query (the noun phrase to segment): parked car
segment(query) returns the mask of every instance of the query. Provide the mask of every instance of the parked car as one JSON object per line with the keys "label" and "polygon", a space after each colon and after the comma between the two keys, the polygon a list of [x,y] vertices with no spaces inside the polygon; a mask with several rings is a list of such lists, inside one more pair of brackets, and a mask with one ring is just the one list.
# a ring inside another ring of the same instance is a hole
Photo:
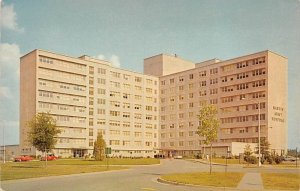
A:
{"label": "parked car", "polygon": [[174,155],[174,159],[182,159],[184,157],[180,155],[176,155],[175,157]]}
{"label": "parked car", "polygon": [[[284,159],[284,161],[292,161],[292,162],[296,161],[296,158],[297,157],[291,156],[285,156]],[[298,158],[297,158],[298,161],[300,159]]]}
{"label": "parked car", "polygon": [[[57,160],[59,158],[53,154],[48,154],[47,157],[47,161]],[[45,161],[46,158],[45,157],[41,157],[41,160],[44,161]]]}
{"label": "parked car", "polygon": [[33,158],[27,155],[21,155],[23,156],[15,157],[14,160],[16,162],[20,162],[29,161],[33,160]]}
{"label": "parked car", "polygon": [[154,158],[165,158],[165,155],[161,154],[158,154],[154,155]]}

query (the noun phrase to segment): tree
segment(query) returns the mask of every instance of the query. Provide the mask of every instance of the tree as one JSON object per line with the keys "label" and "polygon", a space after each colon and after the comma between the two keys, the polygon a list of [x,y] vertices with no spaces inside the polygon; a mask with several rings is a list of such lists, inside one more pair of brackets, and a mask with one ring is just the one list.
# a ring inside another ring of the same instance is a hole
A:
{"label": "tree", "polygon": [[43,113],[38,113],[29,121],[28,121],[27,125],[29,128],[28,139],[29,143],[33,146],[38,150],[45,153],[45,156],[47,160],[46,154],[54,148],[57,141],[56,137],[61,131],[57,128],[56,124],[56,120],[48,113],[45,113],[41,112]]}
{"label": "tree", "polygon": [[97,139],[94,143],[94,149],[93,153],[95,157],[95,160],[99,161],[103,161],[105,157],[105,150],[106,144],[104,138],[103,140],[103,136],[102,133],[98,133]]}
{"label": "tree", "polygon": [[244,149],[244,159],[248,164],[250,163],[254,164],[257,160],[256,159],[255,161],[256,157],[252,156],[253,153],[251,148],[249,144],[247,144]]}
{"label": "tree", "polygon": [[220,125],[219,119],[216,116],[218,112],[217,108],[213,105],[206,105],[200,109],[200,113],[198,117],[199,119],[199,125],[198,129],[197,134],[205,139],[204,142],[205,145],[210,145],[210,174],[212,171],[212,166],[211,162],[212,158],[212,143],[217,139],[217,135],[218,129]]}
{"label": "tree", "polygon": [[[266,159],[269,163],[272,163],[272,160],[269,149],[270,149],[270,144],[266,138],[261,138],[260,145],[261,161],[262,165]],[[257,148],[256,154],[258,154],[258,145]]]}
{"label": "tree", "polygon": [[253,153],[251,148],[249,144],[246,144],[246,145],[244,149],[244,156],[247,157],[251,156]]}

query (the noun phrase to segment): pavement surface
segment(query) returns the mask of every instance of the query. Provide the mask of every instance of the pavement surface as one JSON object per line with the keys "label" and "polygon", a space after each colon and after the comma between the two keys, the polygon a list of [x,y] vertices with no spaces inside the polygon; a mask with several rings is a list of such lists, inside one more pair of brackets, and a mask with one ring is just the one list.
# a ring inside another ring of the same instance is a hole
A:
{"label": "pavement surface", "polygon": [[252,190],[263,190],[263,184],[262,179],[260,173],[246,173],[242,179],[240,183],[239,183],[237,188],[241,190],[247,190],[245,189]]}
{"label": "pavement surface", "polygon": [[[113,171],[82,174],[36,178],[30,179],[3,181],[1,183],[2,189],[5,191],[92,191],[160,191],[202,191],[225,190],[232,191],[241,189],[216,188],[206,187],[200,187],[181,185],[176,185],[160,183],[156,180],[162,175],[171,173],[200,172],[209,171],[209,165],[200,163],[183,160],[169,159],[162,159],[160,165],[140,166],[134,166],[127,170]],[[299,169],[291,169],[253,168],[243,168],[238,165],[232,165],[227,167],[227,172],[241,172],[254,173],[254,174],[262,172],[293,173],[298,173]],[[225,172],[225,166],[216,165],[212,167],[214,172]]]}

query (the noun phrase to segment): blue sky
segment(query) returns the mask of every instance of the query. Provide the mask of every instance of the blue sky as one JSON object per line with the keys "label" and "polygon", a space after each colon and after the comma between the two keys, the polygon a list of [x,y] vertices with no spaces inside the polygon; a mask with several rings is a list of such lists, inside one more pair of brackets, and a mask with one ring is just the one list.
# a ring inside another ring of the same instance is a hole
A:
{"label": "blue sky", "polygon": [[143,59],[150,56],[161,53],[175,53],[188,60],[197,62],[213,58],[218,58],[224,60],[268,49],[288,57],[289,61],[288,71],[289,75],[289,117],[288,144],[291,149],[300,145],[300,126],[298,121],[300,114],[299,66],[300,62],[300,0],[294,0],[247,0],[205,0],[114,0],[108,1],[91,0],[87,1],[81,0],[28,0],[24,1],[16,0],[2,0],[1,18],[0,75],[0,125],[5,127],[5,144],[17,144],[19,137],[18,127],[19,111],[19,57],[35,49],[42,49],[77,57],[83,54],[104,58],[125,69],[141,72],[143,71]]}

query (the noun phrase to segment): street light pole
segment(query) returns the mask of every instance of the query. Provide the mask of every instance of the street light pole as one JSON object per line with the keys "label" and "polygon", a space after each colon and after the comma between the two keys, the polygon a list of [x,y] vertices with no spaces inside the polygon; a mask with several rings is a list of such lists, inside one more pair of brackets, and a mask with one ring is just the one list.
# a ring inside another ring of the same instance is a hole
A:
{"label": "street light pole", "polygon": [[260,139],[261,135],[259,134],[261,134],[260,129],[260,125],[261,127],[260,122],[260,101],[258,101],[258,155],[259,153],[258,160],[259,158],[258,165],[260,168],[261,164],[261,146],[260,141],[261,143]]}

